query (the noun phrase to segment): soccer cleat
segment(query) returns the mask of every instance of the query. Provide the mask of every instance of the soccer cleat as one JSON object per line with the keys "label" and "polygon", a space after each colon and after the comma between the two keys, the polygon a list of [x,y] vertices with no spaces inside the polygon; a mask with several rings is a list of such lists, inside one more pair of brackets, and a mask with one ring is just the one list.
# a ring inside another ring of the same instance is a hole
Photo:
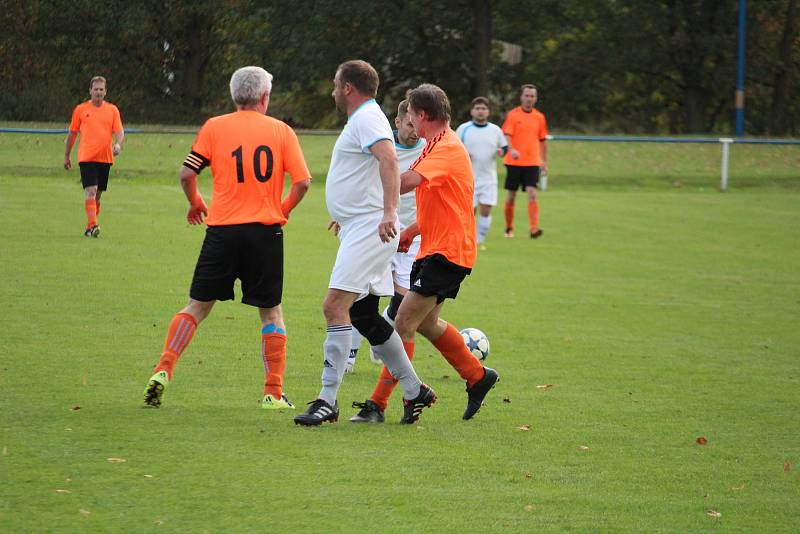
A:
{"label": "soccer cleat", "polygon": [[154,374],[150,379],[144,391],[144,402],[146,406],[157,408],[161,405],[165,389],[169,382],[168,373],[163,370]]}
{"label": "soccer cleat", "polygon": [[483,400],[488,393],[495,385],[499,379],[498,373],[494,370],[484,366],[485,376],[471,387],[468,386],[466,390],[468,394],[468,403],[463,416],[463,420],[469,420],[480,410]]}
{"label": "soccer cleat", "polygon": [[295,409],[295,405],[289,401],[285,394],[279,399],[275,399],[272,395],[267,394],[263,398],[260,403],[262,409],[270,410],[287,409]]}
{"label": "soccer cleat", "polygon": [[359,423],[383,423],[385,420],[384,414],[378,405],[371,400],[367,399],[364,403],[355,402],[351,403],[353,408],[360,408],[360,411],[349,419],[350,422]]}
{"label": "soccer cleat", "polygon": [[426,385],[422,383],[418,396],[413,399],[407,400],[403,399],[404,409],[404,414],[400,421],[401,424],[413,424],[418,420],[423,409],[431,406],[435,403],[437,398],[434,391]]}
{"label": "soccer cleat", "polygon": [[308,403],[311,406],[304,412],[294,417],[295,424],[303,426],[317,426],[326,421],[333,423],[338,421],[339,410],[337,401],[332,406],[323,399],[317,399]]}
{"label": "soccer cleat", "polygon": [[506,228],[504,233],[504,237],[509,238],[513,238],[514,236],[513,229],[509,227],[510,228]]}
{"label": "soccer cleat", "polygon": [[540,237],[543,234],[543,230],[542,229],[538,229],[534,231],[531,231],[530,236],[531,239],[536,239]]}
{"label": "soccer cleat", "polygon": [[100,232],[100,229],[98,225],[93,225],[85,230],[84,235],[86,237],[98,237]]}

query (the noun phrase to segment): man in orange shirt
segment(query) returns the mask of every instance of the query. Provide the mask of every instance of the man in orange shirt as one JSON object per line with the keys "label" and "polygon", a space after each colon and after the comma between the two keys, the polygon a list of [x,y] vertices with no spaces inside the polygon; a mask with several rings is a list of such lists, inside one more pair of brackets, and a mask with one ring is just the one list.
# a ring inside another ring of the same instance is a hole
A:
{"label": "man in orange shirt", "polygon": [[514,204],[517,190],[523,187],[527,193],[530,228],[530,238],[535,239],[544,234],[539,226],[539,207],[536,194],[540,176],[547,174],[547,147],[546,143],[547,129],[545,116],[534,107],[538,99],[538,89],[533,85],[527,84],[522,86],[520,97],[521,105],[511,110],[508,114],[502,128],[508,142],[508,151],[503,159],[507,172],[505,188],[508,192],[505,208],[506,229],[504,237],[513,237]]}
{"label": "man in orange shirt", "polygon": [[[408,357],[413,358],[415,333],[419,332],[429,340],[467,383],[468,403],[462,419],[471,419],[478,411],[484,398],[500,377],[495,370],[483,367],[479,360],[468,350],[461,335],[455,327],[439,317],[445,298],[456,298],[461,282],[470,274],[476,259],[476,232],[473,205],[474,182],[470,157],[457,135],[449,126],[451,105],[443,90],[433,84],[422,84],[409,94],[408,116],[418,136],[427,139],[427,144],[418,160],[401,177],[401,194],[416,189],[417,213],[416,222],[402,232],[399,250],[407,250],[415,235],[421,235],[421,245],[410,275],[411,287],[402,300],[395,319],[395,328],[402,340]],[[384,411],[396,382],[384,366],[369,405]],[[381,417],[369,418],[378,423]]]}
{"label": "man in orange shirt", "polygon": [[[311,178],[295,133],[287,124],[266,115],[270,96],[272,76],[261,67],[239,68],[231,77],[230,90],[237,112],[211,118],[201,128],[180,172],[181,185],[189,202],[187,219],[190,224],[202,224],[205,215],[208,227],[192,280],[188,304],[171,320],[160,359],[144,391],[144,403],[155,408],[161,405],[165,389],[171,381],[174,367],[193,336],[198,324],[208,316],[217,300],[232,300],[235,279],[241,279],[242,302],[258,308],[261,321],[261,355],[265,368],[264,395],[260,405],[266,409],[294,408],[283,392],[287,335],[281,308],[283,280],[283,241],[282,228],[291,212],[309,189]],[[207,207],[197,188],[197,175],[207,166],[211,167],[213,182],[211,208]],[[281,200],[286,172],[292,176],[290,193]]]}
{"label": "man in orange shirt", "polygon": [[69,171],[72,167],[70,154],[79,133],[81,138],[78,151],[78,160],[81,173],[81,179],[85,194],[85,211],[87,219],[87,226],[83,234],[87,237],[98,237],[100,231],[97,221],[100,210],[100,197],[107,188],[110,168],[113,163],[113,157],[119,154],[124,137],[124,132],[118,108],[114,105],[104,101],[106,93],[106,81],[104,77],[96,76],[90,80],[90,100],[76,106],[73,112],[68,135],[65,142],[64,168]]}

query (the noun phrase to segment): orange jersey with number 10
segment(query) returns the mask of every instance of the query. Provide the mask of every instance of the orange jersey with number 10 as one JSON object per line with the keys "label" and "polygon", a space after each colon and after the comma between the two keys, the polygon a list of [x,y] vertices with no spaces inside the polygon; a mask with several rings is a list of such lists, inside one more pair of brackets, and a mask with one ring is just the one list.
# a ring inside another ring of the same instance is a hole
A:
{"label": "orange jersey with number 10", "polygon": [[198,173],[205,167],[210,165],[213,178],[212,198],[206,223],[210,226],[217,226],[252,223],[271,224],[285,224],[287,220],[282,213],[281,204],[286,172],[290,174],[292,184],[311,178],[296,134],[288,125],[276,119],[254,111],[243,110],[209,119],[200,130],[184,165]]}
{"label": "orange jersey with number 10", "polygon": [[476,259],[476,225],[473,210],[474,181],[469,154],[453,130],[449,128],[427,142],[422,154],[410,169],[421,175],[423,179],[416,189],[417,211],[417,222],[422,238],[417,260],[438,253],[451,262],[463,267],[472,268]]}

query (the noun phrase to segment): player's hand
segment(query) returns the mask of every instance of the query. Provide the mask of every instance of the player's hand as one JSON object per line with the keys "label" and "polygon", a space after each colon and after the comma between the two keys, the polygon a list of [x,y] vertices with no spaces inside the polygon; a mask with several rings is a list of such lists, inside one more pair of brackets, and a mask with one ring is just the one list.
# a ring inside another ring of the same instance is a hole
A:
{"label": "player's hand", "polygon": [[519,151],[513,148],[510,148],[509,151],[510,154],[512,159],[515,160],[519,159],[520,155]]}
{"label": "player's hand", "polygon": [[69,170],[72,168],[71,163],[70,157],[69,156],[65,156],[63,165],[65,170]]}
{"label": "player's hand", "polygon": [[202,224],[205,216],[207,217],[208,209],[202,197],[198,196],[191,204],[187,214],[187,221],[192,225],[197,225]]}
{"label": "player's hand", "polygon": [[121,145],[118,143],[117,143],[113,145],[112,150],[114,156],[119,155],[119,154],[121,151]]}
{"label": "player's hand", "polygon": [[540,175],[543,176],[547,176],[548,172],[547,173],[548,167],[546,162],[542,162],[541,166],[540,167]]}
{"label": "player's hand", "polygon": [[400,234],[397,252],[407,253],[413,241],[416,236],[411,232],[404,230]]}
{"label": "player's hand", "polygon": [[381,221],[378,226],[378,233],[380,238],[382,242],[387,243],[397,236],[397,230],[395,224],[395,215],[384,215]]}
{"label": "player's hand", "polygon": [[338,222],[334,220],[331,220],[328,226],[328,230],[332,230],[334,234],[334,236],[338,236],[341,227],[340,226]]}

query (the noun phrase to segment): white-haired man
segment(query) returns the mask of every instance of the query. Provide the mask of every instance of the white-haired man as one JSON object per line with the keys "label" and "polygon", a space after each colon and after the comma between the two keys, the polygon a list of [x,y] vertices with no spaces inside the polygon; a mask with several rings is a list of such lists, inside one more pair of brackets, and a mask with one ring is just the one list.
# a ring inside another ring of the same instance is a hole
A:
{"label": "white-haired man", "polygon": [[[282,391],[286,356],[286,329],[281,308],[283,281],[283,226],[310,186],[311,177],[296,135],[288,125],[266,115],[270,97],[272,76],[262,68],[250,66],[238,69],[231,77],[230,92],[237,111],[209,119],[200,130],[180,172],[181,184],[189,204],[187,219],[190,224],[202,224],[205,215],[208,226],[191,285],[189,303],[171,320],[160,360],[144,391],[145,405],[160,407],[165,389],[171,381],[175,365],[190,341],[199,323],[208,316],[217,300],[234,299],[233,285],[237,278],[241,280],[242,302],[258,308],[261,321],[261,354],[265,369],[263,409],[295,408]],[[197,176],[207,166],[211,167],[213,182],[211,208],[207,207],[197,188]],[[285,172],[291,175],[291,190],[282,200]]]}

